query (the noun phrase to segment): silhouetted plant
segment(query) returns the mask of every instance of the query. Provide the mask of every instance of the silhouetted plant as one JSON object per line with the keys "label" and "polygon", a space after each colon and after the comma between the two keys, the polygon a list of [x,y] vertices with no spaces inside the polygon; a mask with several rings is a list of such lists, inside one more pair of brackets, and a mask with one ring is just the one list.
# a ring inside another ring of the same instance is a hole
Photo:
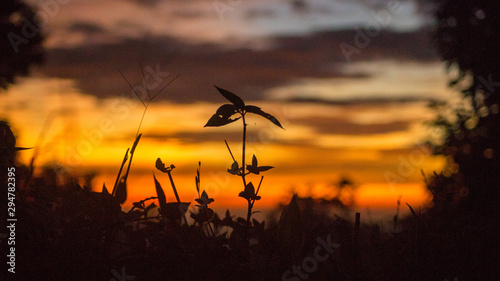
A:
{"label": "silhouetted plant", "polygon": [[[239,193],[239,196],[247,200],[248,207],[247,214],[247,223],[249,226],[251,222],[252,210],[256,200],[260,200],[262,198],[258,194],[264,176],[262,176],[256,191],[252,182],[247,183],[246,176],[252,173],[257,175],[272,168],[271,166],[258,166],[258,162],[256,157],[254,154],[253,156],[251,165],[246,165],[245,159],[246,155],[246,135],[247,131],[246,114],[249,113],[256,114],[267,119],[277,126],[283,129],[282,125],[280,123],[275,117],[270,114],[265,112],[259,107],[251,105],[246,105],[240,97],[229,91],[215,86],[219,93],[233,104],[225,104],[219,107],[216,112],[208,121],[204,127],[220,127],[235,122],[241,118],[243,123],[242,157],[242,165],[240,166],[234,157],[226,140],[226,145],[233,160],[233,163],[227,173],[241,177],[243,184],[243,191]],[[239,117],[231,118],[235,115],[239,115]]]}
{"label": "silhouetted plant", "polygon": [[160,213],[166,218],[172,221],[176,221],[182,218],[187,226],[188,224],[187,220],[185,216],[185,212],[186,212],[190,203],[185,203],[181,202],[179,195],[175,186],[171,172],[175,167],[173,164],[168,167],[167,168],[159,157],[156,162],[156,168],[164,173],[167,173],[175,196],[177,201],[176,203],[167,203],[165,195],[163,190],[160,184],[156,178],[153,174],[157,194],[160,206]]}
{"label": "silhouetted plant", "polygon": [[[496,16],[500,10],[500,3],[496,1],[480,1],[470,0],[450,1],[438,0],[434,3],[436,8],[435,13],[438,22],[435,33],[436,44],[449,74],[449,86],[463,96],[463,104],[453,108],[453,112],[446,118],[440,113],[433,125],[442,129],[444,133],[443,141],[437,144],[436,154],[442,154],[449,157],[449,167],[459,167],[452,169],[453,173],[457,174],[467,189],[468,194],[465,199],[469,205],[470,212],[480,216],[498,213],[498,201],[500,197],[500,177],[498,171],[500,167],[500,141],[500,116],[499,111],[500,97],[498,93],[500,77],[500,58],[498,54],[500,50],[500,19]],[[439,113],[451,106],[448,104],[433,104]],[[454,192],[458,193],[462,186],[456,184]]]}
{"label": "silhouetted plant", "polygon": [[[178,75],[170,81],[154,95],[151,95],[149,88],[149,84],[145,83],[148,96],[147,103],[142,99],[128,80],[120,70],[118,70],[133,92],[141,102],[144,106],[144,110],[139,124],[137,130],[136,136],[132,148],[127,149],[123,160],[119,170],[117,176],[113,189],[112,194],[115,199],[121,204],[125,203],[127,196],[127,181],[131,166],[133,158],[134,153],[137,146],[142,135],[139,133],[146,113],[149,106],[152,101],[158,96],[174,81],[180,76]],[[128,160],[128,166],[125,175],[121,176],[122,170]],[[146,79],[142,65],[140,65],[141,70],[144,81]],[[178,197],[176,192],[176,196],[178,200]],[[130,156],[128,155],[130,150]],[[169,173],[170,179],[171,177]]]}
{"label": "silhouetted plant", "polygon": [[213,202],[214,202],[214,199],[209,197],[205,190],[200,194],[201,185],[200,174],[201,166],[201,162],[199,162],[199,166],[197,170],[197,174],[195,177],[195,184],[198,196],[195,200],[199,205],[195,205],[198,209],[198,213],[191,213],[191,218],[195,219],[195,223],[199,223],[201,225],[207,225],[209,229],[212,236],[216,236],[212,228],[210,223],[213,218],[215,213],[212,209],[207,206]]}
{"label": "silhouetted plant", "polygon": [[21,0],[4,0],[0,2],[0,88],[7,89],[8,85],[14,83],[17,76],[25,76],[29,74],[31,65],[39,65],[43,62],[44,52],[42,44],[44,39],[42,28],[43,26],[36,20],[37,16],[32,6]]}

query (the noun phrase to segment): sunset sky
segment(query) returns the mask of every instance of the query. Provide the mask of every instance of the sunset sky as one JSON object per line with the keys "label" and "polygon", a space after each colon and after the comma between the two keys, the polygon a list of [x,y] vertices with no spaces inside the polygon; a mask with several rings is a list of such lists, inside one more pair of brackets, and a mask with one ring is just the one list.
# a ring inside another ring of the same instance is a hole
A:
{"label": "sunset sky", "polygon": [[[145,99],[142,67],[151,93],[156,93],[176,76],[181,75],[150,104],[140,130],[143,135],[136,152],[129,180],[129,199],[126,204],[154,195],[153,170],[167,192],[167,200],[174,201],[167,177],[154,168],[156,157],[176,166],[173,174],[182,200],[193,202],[196,195],[194,176],[200,160],[202,186],[215,200],[214,209],[245,207],[246,200],[236,197],[242,189],[240,179],[225,172],[232,162],[223,140],[228,141],[238,161],[241,156],[241,123],[237,122],[221,128],[202,127],[220,105],[227,102],[212,85],[229,90],[277,117],[286,129],[280,129],[259,116],[248,117],[248,160],[255,153],[260,164],[277,167],[266,172],[256,209],[265,209],[290,199],[292,190],[302,195],[331,196],[333,185],[344,175],[358,185],[357,210],[389,208],[395,211],[397,199],[418,206],[428,199],[420,170],[428,174],[442,169],[445,159],[430,156],[422,145],[428,137],[437,134],[423,123],[432,119],[433,113],[427,106],[429,99],[447,99],[453,95],[446,87],[447,76],[431,41],[432,18],[411,1],[369,1],[311,0],[296,5],[294,1],[130,0],[71,0],[50,8],[39,7],[39,13],[46,14],[46,62],[0,95],[0,118],[10,122],[18,138],[17,146],[39,148],[38,166],[56,161],[72,172],[95,171],[98,175],[92,184],[99,191],[103,182],[111,187],[126,149],[132,145],[144,108],[121,75],[120,70]],[[35,151],[20,153],[21,161],[27,164]],[[345,46],[351,46],[355,51],[347,55]],[[260,178],[256,176],[250,179],[257,185]]]}

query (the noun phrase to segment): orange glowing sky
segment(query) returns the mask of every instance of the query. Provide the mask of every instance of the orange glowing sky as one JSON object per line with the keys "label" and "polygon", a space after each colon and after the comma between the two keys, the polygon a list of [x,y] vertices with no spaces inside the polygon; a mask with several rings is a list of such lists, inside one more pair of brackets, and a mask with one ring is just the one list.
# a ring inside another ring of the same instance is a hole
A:
{"label": "orange glowing sky", "polygon": [[[429,156],[427,150],[418,144],[430,133],[421,122],[432,115],[423,102],[375,105],[365,104],[341,105],[320,105],[309,103],[264,102],[259,104],[278,118],[287,130],[282,130],[258,117],[249,117],[247,157],[256,154],[261,164],[276,166],[266,174],[260,194],[265,198],[258,205],[269,208],[289,196],[292,190],[304,195],[329,196],[327,187],[346,175],[360,187],[356,196],[359,208],[385,208],[394,206],[399,196],[406,202],[421,205],[429,198],[424,188],[420,171],[422,169],[428,174],[441,169],[444,159]],[[104,181],[108,186],[112,185],[124,152],[131,144],[144,108],[139,102],[127,100],[128,110],[113,111],[118,98],[98,99],[72,90],[71,83],[65,80],[28,78],[10,89],[8,93],[1,96],[3,108],[18,135],[18,144],[24,146],[34,146],[45,124],[47,131],[42,134],[38,164],[56,161],[74,171],[90,170],[99,174],[94,183],[98,188]],[[202,128],[218,105],[213,103],[175,104],[165,101],[150,104],[141,129],[143,135],[134,158],[129,191],[129,203],[155,194],[151,173],[154,169],[155,160],[158,156],[166,163],[175,165],[174,175],[183,198],[196,198],[193,180],[198,161],[202,161],[202,186],[211,192],[219,207],[242,207],[245,202],[234,197],[240,192],[240,180],[225,173],[232,161],[223,141],[227,139],[236,156],[241,148],[241,124],[235,123],[222,128]],[[306,123],[316,119],[339,126],[376,126],[404,121],[409,123],[407,129],[385,132],[375,132],[323,133]],[[31,151],[20,154],[22,162],[27,163],[32,155]],[[167,187],[168,178],[164,175],[159,177]],[[209,135],[220,132],[217,139]],[[37,97],[30,94],[36,87]]]}
{"label": "orange glowing sky", "polygon": [[[241,124],[237,122],[221,128],[202,128],[206,122],[224,100],[211,85],[215,84],[237,93],[250,104],[254,104],[277,117],[287,130],[281,130],[260,117],[249,117],[247,160],[256,153],[260,164],[277,167],[266,173],[257,208],[269,208],[290,198],[291,192],[318,197],[329,197],[332,185],[345,175],[358,186],[356,197],[357,209],[395,208],[398,199],[420,207],[430,199],[422,180],[421,169],[427,174],[443,169],[444,159],[431,155],[421,144],[434,132],[423,124],[434,116],[426,106],[428,99],[449,97],[444,67],[426,46],[419,46],[427,18],[419,13],[415,7],[406,5],[391,20],[382,33],[351,62],[346,61],[338,45],[343,40],[352,40],[354,28],[372,20],[371,15],[381,7],[370,6],[363,1],[317,1],[305,10],[295,11],[285,4],[257,1],[236,7],[222,19],[209,1],[145,1],[85,1],[75,0],[61,7],[47,24],[48,35],[45,45],[48,51],[47,63],[0,95],[0,119],[8,120],[18,136],[18,146],[36,146],[39,152],[37,166],[56,162],[76,173],[91,171],[98,173],[93,185],[99,190],[103,182],[112,187],[125,150],[132,145],[144,108],[140,101],[132,98],[126,83],[116,69],[120,68],[134,86],[141,85],[142,74],[139,65],[168,72],[168,79],[160,82],[156,89],[179,72],[181,76],[148,109],[140,130],[143,136],[136,151],[129,181],[129,198],[126,204],[155,195],[152,170],[167,188],[168,179],[153,167],[158,156],[167,164],[175,164],[174,177],[183,201],[193,201],[196,196],[194,177],[198,161],[202,162],[202,185],[215,200],[216,209],[244,207],[245,201],[237,197],[242,183],[225,172],[232,162],[224,143],[225,138],[237,156],[241,148]],[[28,163],[34,151],[20,153],[20,162]],[[167,193],[167,200],[173,200],[173,194]],[[257,175],[252,181],[258,183]]]}

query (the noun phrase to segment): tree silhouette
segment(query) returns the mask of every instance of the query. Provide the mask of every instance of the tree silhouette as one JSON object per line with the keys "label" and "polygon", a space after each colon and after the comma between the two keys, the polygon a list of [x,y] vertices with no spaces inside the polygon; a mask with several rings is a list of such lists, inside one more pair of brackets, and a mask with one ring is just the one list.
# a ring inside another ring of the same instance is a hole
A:
{"label": "tree silhouette", "polygon": [[[497,15],[500,11],[500,2],[483,0],[438,0],[436,14],[438,22],[436,33],[436,43],[443,59],[447,64],[448,71],[457,75],[450,78],[449,85],[463,94],[465,105],[454,109],[454,117],[440,115],[434,124],[444,129],[445,133],[444,143],[435,151],[451,157],[458,167],[457,173],[467,191],[467,206],[477,214],[497,213],[498,207],[500,180],[500,116],[499,112],[500,100],[499,88],[500,84],[500,19]],[[461,185],[457,183],[455,193]]]}
{"label": "tree silhouette", "polygon": [[43,20],[42,16],[36,14],[32,7],[29,6],[21,0],[5,0],[0,2],[0,87],[6,89],[9,84],[14,84],[16,76],[25,76],[29,74],[30,67],[34,64],[41,64],[43,59],[43,51],[42,46],[43,36],[41,32],[41,24],[38,22]]}

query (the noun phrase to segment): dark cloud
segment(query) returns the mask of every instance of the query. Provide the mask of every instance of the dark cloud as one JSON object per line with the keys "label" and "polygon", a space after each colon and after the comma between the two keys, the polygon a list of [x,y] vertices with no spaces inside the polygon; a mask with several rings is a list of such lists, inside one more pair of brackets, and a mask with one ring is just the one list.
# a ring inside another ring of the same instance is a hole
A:
{"label": "dark cloud", "polygon": [[[130,90],[117,69],[121,70],[134,86],[141,84],[142,76],[139,63],[154,70],[158,66],[161,71],[173,74],[181,74],[180,78],[169,87],[164,98],[177,102],[211,101],[218,96],[212,85],[216,85],[239,94],[247,100],[262,99],[264,90],[272,87],[284,85],[298,78],[327,78],[346,77],[363,79],[370,76],[366,73],[346,74],[343,69],[347,62],[339,46],[342,42],[355,46],[356,30],[321,32],[302,37],[296,36],[274,38],[275,48],[263,50],[255,50],[248,48],[228,49],[216,44],[190,44],[168,37],[146,37],[138,39],[124,39],[121,43],[83,46],[69,49],[48,49],[47,62],[43,69],[44,75],[76,79],[78,87],[85,92],[101,97],[129,94]],[[370,39],[370,43],[358,53],[352,56],[353,61],[363,61],[383,59],[430,61],[438,59],[426,30],[421,30],[416,32],[406,33],[383,31],[377,36]],[[92,27],[79,24],[75,29],[96,30]],[[153,92],[160,90],[159,85]]]}
{"label": "dark cloud", "polygon": [[[279,143],[285,145],[303,145],[306,143],[310,145],[316,134],[351,135],[356,136],[370,134],[383,134],[408,130],[412,122],[408,121],[399,121],[377,124],[362,124],[350,122],[349,120],[334,117],[333,118],[312,116],[304,118],[288,120],[289,125],[303,125],[309,127],[314,131],[313,135],[305,135],[301,138],[297,139],[277,140],[273,140],[273,143]],[[175,139],[187,143],[219,142],[228,141],[240,141],[242,137],[241,132],[236,129],[235,131],[222,131],[215,128],[204,128],[195,132],[182,130],[170,133],[145,132],[143,138],[146,139],[152,139],[162,141]],[[259,142],[259,129],[252,129],[247,131],[247,140],[251,143]]]}
{"label": "dark cloud", "polygon": [[87,34],[91,34],[106,33],[104,29],[100,26],[95,24],[84,22],[78,22],[71,24],[68,29],[69,32],[83,33]]}
{"label": "dark cloud", "polygon": [[316,133],[323,134],[352,135],[381,134],[407,130],[412,123],[403,121],[397,121],[389,123],[377,124],[361,124],[349,122],[348,120],[336,118],[316,117],[311,117],[299,120],[293,120],[289,121],[296,124],[305,125],[313,129]]}
{"label": "dark cloud", "polygon": [[129,2],[133,2],[139,4],[139,5],[150,6],[155,6],[163,0],[128,0]]}
{"label": "dark cloud", "polygon": [[[241,140],[242,137],[241,132],[214,131],[214,128],[206,128],[197,132],[192,132],[180,131],[170,134],[145,133],[143,138],[163,141],[171,139],[178,139],[185,143],[191,143],[214,142],[219,142],[223,143],[224,140],[231,141]],[[253,133],[249,132],[248,135],[251,140]]]}
{"label": "dark cloud", "polygon": [[345,106],[350,105],[361,105],[365,104],[370,105],[402,104],[412,103],[417,102],[429,102],[433,101],[431,93],[420,94],[401,93],[401,97],[394,98],[390,97],[372,98],[366,98],[360,99],[356,98],[344,100],[330,100],[319,98],[309,98],[297,97],[291,98],[286,100],[286,102],[293,103],[305,103],[316,104],[337,105],[341,105]]}

